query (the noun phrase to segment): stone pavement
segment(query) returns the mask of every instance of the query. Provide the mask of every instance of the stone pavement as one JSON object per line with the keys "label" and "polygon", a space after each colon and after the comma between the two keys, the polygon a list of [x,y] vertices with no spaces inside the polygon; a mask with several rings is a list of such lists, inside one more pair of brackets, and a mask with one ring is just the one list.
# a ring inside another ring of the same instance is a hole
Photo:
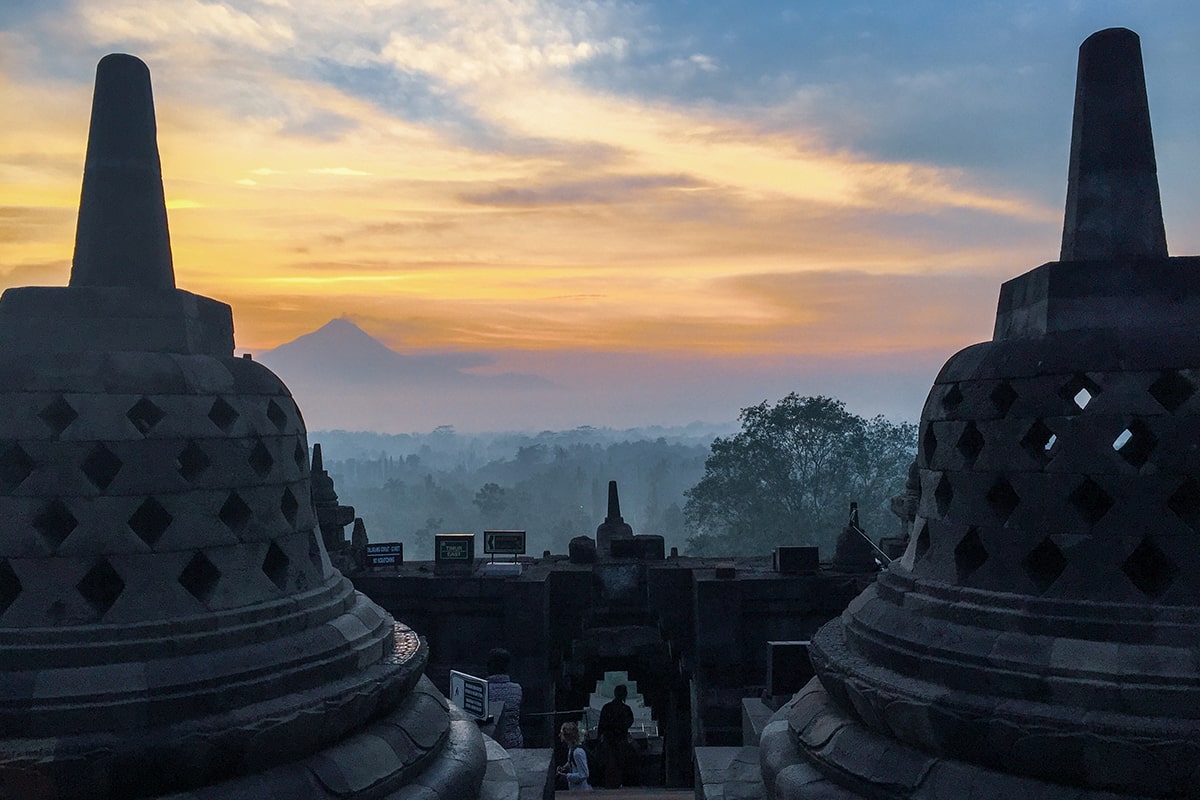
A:
{"label": "stone pavement", "polygon": [[555,796],[559,798],[591,797],[597,800],[689,800],[697,796],[692,789],[669,789],[661,787],[627,787],[619,789],[597,789],[590,793],[558,791]]}

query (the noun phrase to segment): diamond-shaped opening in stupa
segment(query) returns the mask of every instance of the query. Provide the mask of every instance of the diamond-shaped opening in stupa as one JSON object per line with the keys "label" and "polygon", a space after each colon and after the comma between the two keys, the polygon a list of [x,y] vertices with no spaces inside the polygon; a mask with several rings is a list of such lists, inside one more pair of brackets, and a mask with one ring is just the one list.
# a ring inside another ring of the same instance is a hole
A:
{"label": "diamond-shaped opening in stupa", "polygon": [[1089,525],[1095,525],[1111,508],[1114,502],[1109,494],[1098,484],[1090,478],[1085,477],[1068,497],[1068,501],[1072,506]]}
{"label": "diamond-shaped opening in stupa", "polygon": [[217,398],[213,403],[208,413],[209,419],[223,432],[228,432],[240,415],[228,402],[221,398]]}
{"label": "diamond-shaped opening in stupa", "polygon": [[1053,450],[1058,441],[1057,437],[1045,424],[1043,420],[1037,419],[1030,427],[1020,441],[1021,448],[1035,461],[1041,465],[1047,464],[1054,455]]}
{"label": "diamond-shaped opening in stupa", "polygon": [[971,526],[956,547],[954,552],[957,578],[959,583],[963,583],[988,560],[989,555],[982,542],[977,527]]}
{"label": "diamond-shaped opening in stupa", "polygon": [[1139,419],[1134,419],[1116,438],[1112,444],[1113,449],[1128,463],[1132,466],[1140,469],[1149,459],[1151,454],[1158,442],[1157,436]]}
{"label": "diamond-shaped opening in stupa", "polygon": [[154,546],[173,521],[173,517],[159,501],[152,497],[147,497],[127,521],[129,528],[150,547]]}
{"label": "diamond-shaped opening in stupa", "polygon": [[953,488],[948,478],[943,474],[940,478],[934,493],[934,498],[939,516],[945,517],[953,499]]}
{"label": "diamond-shaped opening in stupa", "polygon": [[963,401],[964,396],[958,384],[954,384],[943,396],[941,402],[944,409],[949,412],[954,412]]}
{"label": "diamond-shaped opening in stupa", "polygon": [[79,417],[78,412],[60,395],[40,410],[37,416],[57,435],[61,435],[71,423]]}
{"label": "diamond-shaped opening in stupa", "polygon": [[78,525],[78,520],[61,500],[51,500],[33,520],[33,526],[39,533],[53,548],[57,548],[75,529]]}
{"label": "diamond-shaped opening in stupa", "polygon": [[934,433],[932,424],[929,424],[922,439],[922,449],[926,465],[932,465],[934,456],[938,445],[937,437]]}
{"label": "diamond-shaped opening in stupa", "polygon": [[235,534],[240,534],[249,522],[253,515],[253,511],[236,491],[231,491],[218,514],[219,519]]}
{"label": "diamond-shaped opening in stupa", "polygon": [[0,616],[8,609],[21,593],[23,586],[7,559],[0,559]]}
{"label": "diamond-shaped opening in stupa", "polygon": [[1032,550],[1025,557],[1021,562],[1024,570],[1037,587],[1039,593],[1044,593],[1061,575],[1068,565],[1068,561],[1058,546],[1047,536]]}
{"label": "diamond-shaped opening in stupa", "polygon": [[77,591],[93,608],[99,616],[103,616],[115,603],[125,588],[125,583],[106,558],[100,558],[83,577],[76,586]]}
{"label": "diamond-shaped opening in stupa", "polygon": [[1196,532],[1200,532],[1200,483],[1188,476],[1169,497],[1167,503],[1169,509]]}
{"label": "diamond-shaped opening in stupa", "polygon": [[1002,382],[994,388],[989,397],[994,407],[1000,416],[1006,416],[1019,396],[1015,389],[1007,382]]}
{"label": "diamond-shaped opening in stupa", "polygon": [[296,524],[299,503],[295,495],[290,488],[284,488],[280,503],[280,510],[289,526],[294,529]]}
{"label": "diamond-shaped opening in stupa", "polygon": [[995,515],[1000,524],[1005,524],[1020,502],[1020,498],[1007,479],[1001,475],[993,484],[985,496],[986,502]]}
{"label": "diamond-shaped opening in stupa", "polygon": [[180,476],[190,482],[194,481],[211,466],[211,461],[202,448],[195,441],[189,441],[176,459],[177,470]]}
{"label": "diamond-shaped opening in stupa", "polygon": [[126,412],[127,418],[141,434],[145,435],[166,416],[164,411],[147,398],[143,397]]}
{"label": "diamond-shaped opening in stupa", "polygon": [[1068,413],[1078,413],[1084,411],[1101,391],[1099,385],[1082,373],[1077,373],[1060,388],[1059,393],[1069,404]]}
{"label": "diamond-shaped opening in stupa", "polygon": [[1152,598],[1158,598],[1167,591],[1180,572],[1179,568],[1155,543],[1147,534],[1122,564],[1122,570],[1138,590]]}
{"label": "diamond-shaped opening in stupa", "polygon": [[274,540],[269,545],[262,564],[262,570],[267,576],[281,591],[285,590],[287,584],[289,560],[287,556]]}
{"label": "diamond-shaped opening in stupa", "polygon": [[288,418],[287,413],[273,400],[269,400],[266,413],[269,420],[281,434],[287,426]]}
{"label": "diamond-shaped opening in stupa", "polygon": [[1192,382],[1175,370],[1169,370],[1163,372],[1157,380],[1149,386],[1149,393],[1167,412],[1174,412],[1195,394],[1196,389]]}
{"label": "diamond-shaped opening in stupa", "polygon": [[0,445],[0,485],[6,492],[13,492],[32,473],[36,465],[32,458],[19,442],[9,441]]}
{"label": "diamond-shaped opening in stupa", "polygon": [[260,478],[265,478],[269,473],[274,463],[274,460],[261,438],[256,440],[248,459],[250,466]]}
{"label": "diamond-shaped opening in stupa", "polygon": [[207,603],[214,592],[221,577],[220,571],[202,551],[197,551],[191,558],[178,577],[178,582],[194,597],[202,603]]}
{"label": "diamond-shaped opening in stupa", "polygon": [[975,423],[971,421],[966,426],[956,443],[956,448],[968,465],[972,465],[978,457],[986,442]]}
{"label": "diamond-shaped opening in stupa", "polygon": [[92,484],[101,491],[105,491],[112,484],[123,465],[119,457],[114,453],[103,443],[97,443],[81,465],[80,469]]}

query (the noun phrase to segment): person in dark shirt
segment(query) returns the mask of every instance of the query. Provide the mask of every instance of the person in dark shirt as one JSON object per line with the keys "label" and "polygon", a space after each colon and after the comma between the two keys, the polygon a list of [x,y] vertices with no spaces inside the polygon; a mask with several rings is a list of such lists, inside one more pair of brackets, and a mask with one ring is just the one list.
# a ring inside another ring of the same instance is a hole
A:
{"label": "person in dark shirt", "polygon": [[603,775],[603,787],[608,788],[620,788],[623,782],[623,775],[627,771],[631,747],[629,743],[629,731],[634,719],[632,710],[625,702],[629,691],[624,684],[614,687],[614,699],[602,707],[597,729],[601,747],[601,756]]}
{"label": "person in dark shirt", "polygon": [[523,691],[520,684],[512,681],[508,673],[511,657],[507,649],[495,648],[489,652],[487,663],[487,675],[489,701],[501,701],[505,704],[495,726],[495,739],[503,747],[507,749],[523,747],[523,736],[520,724],[520,709],[523,698]]}

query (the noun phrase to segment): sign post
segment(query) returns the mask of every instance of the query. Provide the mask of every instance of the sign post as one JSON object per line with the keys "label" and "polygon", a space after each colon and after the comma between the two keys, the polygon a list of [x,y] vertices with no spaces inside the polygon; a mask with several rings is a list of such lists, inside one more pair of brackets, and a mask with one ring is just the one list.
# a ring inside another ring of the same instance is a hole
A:
{"label": "sign post", "polygon": [[[526,530],[485,530],[483,533],[484,553],[491,557],[489,563],[483,565],[482,570],[485,575],[496,577],[505,577],[520,576],[523,567],[515,558],[526,553]],[[495,560],[495,555],[512,556],[512,560],[507,560],[499,562]]]}
{"label": "sign post", "polygon": [[469,574],[473,571],[475,554],[474,547],[474,534],[468,533],[440,533],[435,535],[435,574]]}
{"label": "sign post", "polygon": [[372,569],[391,567],[398,570],[404,559],[403,554],[403,543],[394,542],[386,543],[368,544],[366,548],[368,567]]}
{"label": "sign post", "polygon": [[484,530],[483,535],[483,550],[484,554],[495,556],[496,555],[524,555],[526,551],[526,530]]}
{"label": "sign post", "polygon": [[489,701],[489,686],[487,680],[454,670],[450,670],[450,701],[458,706],[467,714],[478,720],[483,720],[488,717]]}

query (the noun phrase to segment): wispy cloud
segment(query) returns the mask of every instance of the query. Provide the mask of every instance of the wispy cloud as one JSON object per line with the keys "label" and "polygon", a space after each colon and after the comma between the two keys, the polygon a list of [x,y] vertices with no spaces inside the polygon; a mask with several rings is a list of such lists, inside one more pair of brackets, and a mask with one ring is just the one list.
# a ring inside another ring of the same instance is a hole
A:
{"label": "wispy cloud", "polygon": [[[377,0],[329,7],[323,0],[192,0],[73,2],[18,36],[32,64],[76,53],[74,82],[43,78],[0,61],[0,87],[27,111],[26,119],[0,136],[0,203],[70,209],[77,200],[93,57],[108,49],[126,49],[146,56],[154,76],[165,177],[180,285],[235,302],[240,344],[259,349],[284,341],[347,309],[395,322],[418,320],[402,336],[449,348],[603,348],[776,354],[791,350],[918,347],[963,333],[974,320],[957,313],[930,329],[927,315],[889,313],[889,276],[924,275],[912,285],[935,288],[937,275],[994,274],[1054,225],[1061,212],[962,169],[856,151],[810,119],[835,98],[819,88],[789,89],[776,106],[723,105],[626,91],[596,78],[658,58],[655,74],[727,80],[736,66],[716,42],[663,43],[670,32],[649,23],[645,5],[557,0]],[[69,253],[72,217],[64,211],[37,234],[32,224],[11,223],[30,243],[0,253],[0,268],[42,263]],[[824,310],[850,286],[871,310],[852,325]],[[934,301],[936,290],[903,289],[914,306]],[[996,231],[1020,234],[1012,243]]]}

